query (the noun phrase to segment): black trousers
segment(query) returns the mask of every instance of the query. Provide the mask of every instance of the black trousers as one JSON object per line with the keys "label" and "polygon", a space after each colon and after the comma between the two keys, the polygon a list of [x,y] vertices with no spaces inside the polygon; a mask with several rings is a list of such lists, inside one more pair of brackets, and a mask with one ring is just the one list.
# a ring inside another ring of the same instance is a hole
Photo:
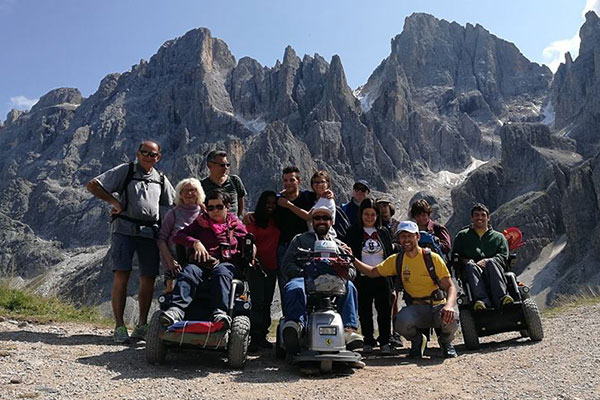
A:
{"label": "black trousers", "polygon": [[492,307],[499,308],[501,305],[501,298],[507,294],[507,283],[503,268],[492,260],[488,260],[484,269],[480,268],[475,262],[466,263],[464,272],[473,295],[474,301],[479,300],[483,301],[487,307]]}
{"label": "black trousers", "polygon": [[274,295],[275,287],[277,280],[278,270],[273,271],[267,270],[264,275],[260,270],[248,269],[247,276],[251,297],[251,329],[250,334],[252,338],[260,339],[265,338],[268,333],[271,322],[271,307]]}
{"label": "black trousers", "polygon": [[[358,311],[360,324],[365,344],[373,346],[379,342],[380,345],[389,344],[391,332],[391,319],[392,291],[390,281],[388,277],[371,278],[361,275],[356,278],[355,283],[358,293]],[[376,341],[374,337],[373,314],[373,302],[377,313],[377,320],[379,332],[379,336]]]}

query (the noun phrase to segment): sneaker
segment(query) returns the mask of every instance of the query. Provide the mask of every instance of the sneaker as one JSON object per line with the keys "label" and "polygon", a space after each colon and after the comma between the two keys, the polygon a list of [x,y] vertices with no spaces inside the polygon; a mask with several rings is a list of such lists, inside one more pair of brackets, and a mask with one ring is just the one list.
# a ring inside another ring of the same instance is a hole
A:
{"label": "sneaker", "polygon": [[283,341],[286,351],[290,354],[297,354],[300,350],[300,334],[302,330],[301,326],[298,322],[294,321],[287,321],[283,324],[282,333]]}
{"label": "sneaker", "polygon": [[230,316],[224,311],[220,310],[216,310],[213,314],[213,322],[223,322],[223,329],[228,329],[231,325],[232,320]]}
{"label": "sneaker", "polygon": [[442,354],[443,358],[453,358],[457,357],[457,353],[452,343],[447,343],[449,344],[440,344],[440,347],[442,351]]}
{"label": "sneaker", "polygon": [[136,325],[130,337],[133,339],[141,340],[145,340],[149,325],[147,324],[143,324],[145,325]]}
{"label": "sneaker", "polygon": [[403,346],[402,338],[400,334],[398,333],[393,333],[390,338],[389,341],[391,347],[396,348],[402,348]]}
{"label": "sneaker", "polygon": [[473,309],[476,311],[484,310],[487,308],[485,304],[482,300],[477,300],[474,304]]}
{"label": "sneaker", "polygon": [[502,306],[507,306],[505,305],[513,304],[514,303],[514,299],[509,295],[506,295],[502,297],[501,302]]}
{"label": "sneaker", "polygon": [[124,325],[122,325],[115,328],[113,334],[113,342],[120,344],[123,344],[128,343],[130,338],[127,329]]}
{"label": "sneaker", "polygon": [[362,349],[362,352],[366,354],[369,354],[373,352],[373,346],[371,345],[365,344]]}
{"label": "sneaker", "polygon": [[160,325],[167,327],[183,319],[184,313],[180,308],[176,307],[171,307],[167,310],[162,312],[159,318]]}
{"label": "sneaker", "polygon": [[358,334],[354,328],[346,327],[344,330],[344,337],[346,345],[347,350],[351,351],[360,348],[364,347],[364,340],[362,335]]}
{"label": "sneaker", "polygon": [[388,344],[384,344],[380,346],[380,353],[383,355],[390,355],[392,354],[392,350],[390,345]]}
{"label": "sneaker", "polygon": [[427,346],[427,340],[425,335],[420,333],[420,337],[418,339],[411,342],[411,348],[409,352],[409,358],[418,359],[422,358],[424,354],[425,350]]}

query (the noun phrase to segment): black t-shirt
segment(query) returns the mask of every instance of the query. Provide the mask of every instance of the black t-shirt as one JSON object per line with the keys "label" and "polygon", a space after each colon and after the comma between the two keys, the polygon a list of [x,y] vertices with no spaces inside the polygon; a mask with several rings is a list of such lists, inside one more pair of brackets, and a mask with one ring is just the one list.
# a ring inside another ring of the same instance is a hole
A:
{"label": "black t-shirt", "polygon": [[[308,230],[307,222],[295,214],[289,209],[278,206],[276,221],[281,233],[280,238],[280,243],[289,243],[293,238],[297,234],[305,232]],[[308,211],[314,206],[316,200],[314,192],[303,190],[296,199],[292,201],[293,204],[302,209]],[[278,198],[283,196],[278,194]]]}

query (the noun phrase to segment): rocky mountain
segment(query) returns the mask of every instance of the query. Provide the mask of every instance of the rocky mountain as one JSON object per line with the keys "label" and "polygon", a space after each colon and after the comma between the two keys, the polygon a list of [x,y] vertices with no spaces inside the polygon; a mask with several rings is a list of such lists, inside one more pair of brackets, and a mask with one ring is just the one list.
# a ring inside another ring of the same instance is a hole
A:
{"label": "rocky mountain", "polygon": [[475,171],[459,186],[452,191],[452,202],[455,212],[449,222],[449,228],[456,229],[468,219],[470,205],[474,200],[486,202],[493,211],[492,220],[501,228],[518,225],[523,231],[527,243],[520,251],[516,271],[532,281],[534,291],[543,301],[552,302],[557,295],[580,292],[585,286],[595,287],[600,285],[600,266],[598,250],[598,227],[600,183],[599,164],[600,124],[597,116],[600,109],[595,94],[600,86],[597,81],[596,56],[599,52],[600,20],[594,12],[588,12],[580,33],[581,43],[579,57],[573,61],[570,55],[566,54],[566,62],[559,67],[550,88],[546,122],[554,128],[541,124],[505,124],[500,131],[502,150],[500,159],[489,162]]}
{"label": "rocky mountain", "polygon": [[[326,169],[333,176],[333,188],[343,202],[355,178],[367,178],[377,191],[395,195],[401,212],[412,196],[429,196],[436,201],[441,217],[450,215],[449,190],[464,179],[466,173],[485,161],[492,160],[477,170],[453,196],[455,225],[466,221],[462,202],[481,198],[497,209],[518,196],[548,190],[559,171],[572,169],[582,158],[574,152],[579,142],[554,135],[548,128],[517,124],[540,121],[545,117],[540,111],[550,90],[552,75],[548,68],[528,61],[514,45],[496,37],[479,25],[460,26],[422,13],[407,17],[403,32],[392,39],[390,55],[382,61],[363,87],[353,93],[347,83],[341,59],[335,55],[329,62],[319,55],[299,57],[290,46],[285,49],[282,61],[269,68],[248,57],[236,60],[222,40],[213,37],[208,29],[200,28],[163,44],[149,61],[142,60],[127,72],[105,76],[95,93],[84,99],[77,89],[60,88],[47,93],[28,113],[10,112],[0,129],[0,227],[4,227],[1,272],[52,283],[47,290],[59,290],[87,303],[104,300],[111,263],[103,258],[108,240],[107,207],[84,191],[85,182],[112,166],[130,160],[142,138],[154,138],[163,145],[163,158],[158,166],[174,182],[188,176],[205,177],[205,156],[211,149],[222,148],[229,152],[233,173],[240,174],[250,193],[250,206],[264,189],[280,189],[280,172],[283,166],[296,163],[304,172],[305,181],[315,169]],[[567,224],[551,215],[544,223],[547,231],[564,232]],[[476,179],[480,179],[487,187],[479,190]],[[531,259],[543,243],[531,250]],[[92,298],[85,293],[102,293]]]}

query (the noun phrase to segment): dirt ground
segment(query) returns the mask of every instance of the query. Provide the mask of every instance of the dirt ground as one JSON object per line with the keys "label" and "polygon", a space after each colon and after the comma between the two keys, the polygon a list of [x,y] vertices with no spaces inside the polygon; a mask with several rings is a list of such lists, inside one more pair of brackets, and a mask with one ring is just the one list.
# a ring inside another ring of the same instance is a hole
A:
{"label": "dirt ground", "polygon": [[163,398],[234,399],[366,399],[370,398],[387,399],[599,399],[600,393],[600,304],[569,310],[555,318],[544,318],[545,339],[537,343],[521,338],[517,332],[482,338],[481,350],[468,352],[457,337],[459,358],[446,360],[438,355],[437,342],[430,343],[424,359],[416,361],[406,358],[407,348],[400,349],[392,356],[371,355],[365,358],[366,368],[358,370],[336,365],[332,374],[311,376],[301,373],[298,367],[275,359],[273,350],[250,357],[243,371],[229,371],[222,353],[205,352],[169,353],[165,366],[151,366],[146,363],[143,342],[128,346],[112,344],[110,330],[75,324],[40,325],[3,319],[0,323],[0,399],[34,398],[39,399],[159,399]]}

